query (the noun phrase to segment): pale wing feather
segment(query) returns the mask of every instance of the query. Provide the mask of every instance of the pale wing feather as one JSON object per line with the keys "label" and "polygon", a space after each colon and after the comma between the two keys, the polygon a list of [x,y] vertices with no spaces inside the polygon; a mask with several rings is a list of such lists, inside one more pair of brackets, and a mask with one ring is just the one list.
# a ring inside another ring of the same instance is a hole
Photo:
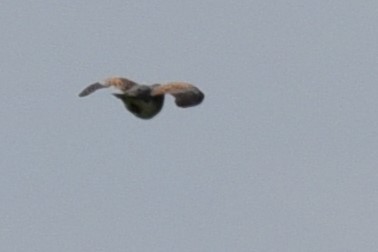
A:
{"label": "pale wing feather", "polygon": [[105,84],[109,86],[112,86],[122,91],[123,92],[125,92],[132,87],[138,85],[137,83],[128,79],[119,77],[112,77],[114,78],[110,78],[106,80],[105,79]]}
{"label": "pale wing feather", "polygon": [[196,87],[190,83],[182,82],[172,82],[162,85],[158,85],[154,86],[151,95],[154,96],[162,95],[166,94],[170,94],[175,97],[175,102],[177,106],[185,108],[186,107],[196,106],[202,102],[204,98],[204,94]]}
{"label": "pale wing feather", "polygon": [[97,82],[90,85],[83,90],[79,95],[81,97],[87,96],[98,90],[98,89],[107,88],[111,86],[115,87],[115,88],[120,90],[125,93],[127,90],[136,85],[138,85],[137,83],[128,79],[124,78],[117,77],[113,77],[105,80],[104,83]]}

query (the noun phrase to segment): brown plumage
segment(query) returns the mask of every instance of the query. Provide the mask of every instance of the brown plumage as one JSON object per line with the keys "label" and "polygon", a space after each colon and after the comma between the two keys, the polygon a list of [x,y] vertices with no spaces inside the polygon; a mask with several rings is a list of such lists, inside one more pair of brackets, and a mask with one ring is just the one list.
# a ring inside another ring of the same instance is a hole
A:
{"label": "brown plumage", "polygon": [[204,100],[204,95],[198,88],[191,84],[184,82],[172,82],[161,85],[162,84],[146,85],[142,85],[125,78],[114,77],[107,79],[102,83],[98,82],[92,84],[85,88],[79,95],[81,97],[87,96],[99,89],[106,88],[113,86],[122,92],[121,94],[114,94],[114,96],[120,99],[124,104],[127,110],[128,110],[136,116],[143,119],[150,119],[159,113],[163,107],[165,94],[170,94],[175,97],[175,102],[177,106],[184,108],[198,105]]}

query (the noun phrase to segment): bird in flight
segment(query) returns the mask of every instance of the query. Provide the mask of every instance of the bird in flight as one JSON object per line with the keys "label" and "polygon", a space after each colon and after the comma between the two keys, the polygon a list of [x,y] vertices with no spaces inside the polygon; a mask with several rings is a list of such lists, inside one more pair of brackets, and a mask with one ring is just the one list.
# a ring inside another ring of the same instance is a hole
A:
{"label": "bird in flight", "polygon": [[164,84],[143,85],[122,77],[112,77],[114,78],[109,78],[102,82],[97,82],[90,85],[83,90],[79,95],[81,97],[87,96],[99,89],[113,87],[121,91],[121,93],[112,94],[123,102],[127,110],[128,110],[137,117],[143,119],[151,119],[160,112],[163,106],[165,93],[174,96],[176,105],[179,107],[185,108],[198,105],[204,100],[204,95],[198,88],[191,84],[184,82],[171,82]]}

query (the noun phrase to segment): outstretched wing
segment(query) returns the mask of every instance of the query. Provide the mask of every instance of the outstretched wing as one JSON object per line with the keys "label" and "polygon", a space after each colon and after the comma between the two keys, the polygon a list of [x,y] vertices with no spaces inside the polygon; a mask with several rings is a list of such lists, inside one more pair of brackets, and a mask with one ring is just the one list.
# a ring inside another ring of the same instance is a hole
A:
{"label": "outstretched wing", "polygon": [[105,80],[105,85],[109,86],[113,86],[114,88],[118,89],[124,93],[128,90],[134,86],[138,85],[137,83],[133,81],[126,78],[118,77],[114,77]]}
{"label": "outstretched wing", "polygon": [[91,94],[97,90],[99,89],[109,87],[98,82],[95,83],[94,83],[85,88],[79,95],[81,97],[83,97]]}
{"label": "outstretched wing", "polygon": [[191,84],[183,82],[173,82],[162,85],[154,85],[151,94],[153,96],[157,96],[166,94],[170,94],[175,97],[175,102],[177,106],[184,108],[199,105],[203,101],[204,95],[198,88]]}
{"label": "outstretched wing", "polygon": [[97,82],[90,85],[83,90],[78,96],[83,97],[91,94],[94,92],[99,89],[111,87],[112,86],[120,90],[125,93],[127,90],[134,86],[138,85],[137,83],[128,79],[119,77],[115,77],[107,79],[102,83],[98,82]]}

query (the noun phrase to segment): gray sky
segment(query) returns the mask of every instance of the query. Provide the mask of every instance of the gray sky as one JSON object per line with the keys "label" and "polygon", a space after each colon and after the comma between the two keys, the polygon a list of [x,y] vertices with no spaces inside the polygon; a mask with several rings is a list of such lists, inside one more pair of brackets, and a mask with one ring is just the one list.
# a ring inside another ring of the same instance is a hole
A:
{"label": "gray sky", "polygon": [[[2,82],[0,97],[0,154],[0,251],[233,251],[375,251],[378,246],[378,70],[378,3],[374,1],[275,1],[271,0],[251,1],[145,1],[42,1],[10,0],[0,2],[0,67]],[[142,83],[150,83],[180,80],[193,82],[207,94],[204,103],[191,109],[179,109],[168,96],[163,110],[154,120],[144,121],[136,118],[125,110],[120,102],[111,96],[111,90],[101,90],[85,99],[76,96],[87,85],[113,75],[125,76]]]}

